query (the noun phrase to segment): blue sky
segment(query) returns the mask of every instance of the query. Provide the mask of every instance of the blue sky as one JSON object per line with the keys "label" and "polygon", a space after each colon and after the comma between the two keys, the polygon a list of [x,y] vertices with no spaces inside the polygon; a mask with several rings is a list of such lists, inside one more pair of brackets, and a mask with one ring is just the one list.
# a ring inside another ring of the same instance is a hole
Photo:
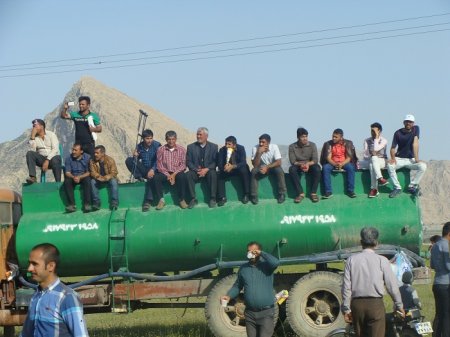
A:
{"label": "blue sky", "polygon": [[[114,58],[98,57],[88,62],[155,56],[162,58],[141,60],[140,63],[232,54],[250,51],[239,48],[265,44],[291,44],[251,49],[257,51],[306,46],[295,50],[112,69],[17,77],[5,76],[72,69],[99,67],[85,66],[7,71],[9,65],[127,53],[305,32],[450,13],[450,2],[446,0],[352,1],[113,1],[24,1],[2,0],[0,4],[0,110],[2,117],[11,116],[0,124],[0,142],[14,139],[30,126],[30,121],[36,117],[43,117],[61,102],[65,94],[82,75],[89,75],[155,108],[194,131],[198,126],[209,126],[211,138],[220,143],[229,135],[234,134],[249,151],[261,133],[269,133],[274,143],[288,145],[296,140],[296,128],[303,125],[310,131],[310,139],[320,145],[330,138],[333,128],[344,128],[345,136],[361,147],[365,137],[369,136],[369,125],[376,120],[383,125],[385,135],[390,142],[394,131],[401,127],[404,115],[414,113],[421,130],[421,159],[450,159],[447,134],[450,123],[450,30],[350,43],[346,41],[450,28],[450,15],[306,34],[154,53],[128,55]],[[166,55],[231,48],[229,52],[202,54],[171,58]],[[393,31],[335,39],[331,37],[387,30]],[[341,44],[315,47],[315,45],[337,42]],[[318,40],[299,44],[292,41]],[[100,65],[124,65],[130,62]]]}

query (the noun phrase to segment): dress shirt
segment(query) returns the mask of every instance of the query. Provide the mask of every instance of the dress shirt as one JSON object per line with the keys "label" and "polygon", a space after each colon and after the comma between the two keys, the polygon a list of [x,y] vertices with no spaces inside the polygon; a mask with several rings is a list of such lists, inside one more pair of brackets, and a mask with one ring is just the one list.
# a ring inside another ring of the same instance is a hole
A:
{"label": "dress shirt", "polygon": [[[276,144],[274,144],[270,143],[268,151],[263,153],[260,159],[263,167],[271,164],[276,161],[282,158],[279,148]],[[252,161],[255,158],[259,145],[257,145],[253,147],[252,154]]]}
{"label": "dress shirt", "polygon": [[156,154],[158,149],[161,145],[158,141],[153,141],[149,147],[145,147],[144,142],[139,143],[137,147],[137,150],[139,154],[138,157],[141,161],[144,167],[149,170],[154,169],[152,170],[156,171],[157,165],[157,161]]}
{"label": "dress shirt", "polygon": [[308,142],[308,143],[304,145],[296,142],[289,146],[289,160],[292,166],[296,162],[306,162],[313,161],[316,165],[318,162],[318,154],[316,144],[312,142]]}
{"label": "dress shirt", "polygon": [[55,156],[60,154],[59,149],[59,142],[56,134],[50,131],[46,130],[45,132],[44,139],[37,135],[36,135],[34,140],[30,139],[29,143],[33,151],[35,151],[50,160]]}
{"label": "dress shirt", "polygon": [[186,150],[180,145],[176,144],[172,150],[166,145],[159,147],[157,154],[157,171],[167,176],[168,176],[172,173],[184,172],[186,168]]}

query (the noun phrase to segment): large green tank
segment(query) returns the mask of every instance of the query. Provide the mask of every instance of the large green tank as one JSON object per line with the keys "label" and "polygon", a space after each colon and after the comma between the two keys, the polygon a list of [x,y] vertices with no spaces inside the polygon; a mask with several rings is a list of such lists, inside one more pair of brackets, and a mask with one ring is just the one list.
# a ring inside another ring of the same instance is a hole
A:
{"label": "large green tank", "polygon": [[[166,191],[167,206],[161,212],[152,208],[147,214],[141,211],[145,183],[122,184],[119,189],[120,207],[118,211],[109,211],[107,189],[101,190],[103,210],[87,213],[78,212],[69,214],[64,213],[64,190],[60,183],[36,184],[23,187],[23,213],[16,235],[16,244],[21,270],[26,269],[29,251],[36,244],[46,242],[54,243],[61,251],[62,260],[59,270],[60,276],[95,275],[124,268],[132,272],[149,273],[189,270],[220,261],[231,261],[244,260],[246,243],[252,240],[260,241],[267,250],[282,258],[292,257],[335,250],[359,245],[359,232],[362,227],[369,225],[379,228],[381,243],[398,245],[414,252],[420,251],[422,230],[417,197],[404,193],[393,199],[388,198],[389,188],[381,187],[379,198],[367,199],[370,178],[367,170],[356,174],[356,188],[357,198],[351,199],[344,194],[344,175],[337,172],[333,178],[334,198],[313,203],[307,198],[300,204],[294,204],[290,177],[286,175],[288,186],[288,199],[281,205],[274,199],[276,184],[266,179],[260,181],[260,203],[243,205],[238,199],[240,193],[238,181],[227,182],[228,204],[219,208],[208,208],[202,193],[202,185],[196,185],[200,204],[193,209],[182,210],[174,204],[169,195],[175,192],[171,189]],[[400,180],[405,187],[409,181],[409,171],[398,172]],[[81,210],[81,201],[77,208]],[[80,199],[76,192],[76,200]]]}

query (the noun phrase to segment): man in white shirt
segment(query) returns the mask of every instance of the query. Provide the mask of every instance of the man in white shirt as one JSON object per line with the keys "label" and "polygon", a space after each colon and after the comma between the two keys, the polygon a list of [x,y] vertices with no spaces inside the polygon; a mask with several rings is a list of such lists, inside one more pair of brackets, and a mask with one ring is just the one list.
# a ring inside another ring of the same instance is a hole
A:
{"label": "man in white shirt", "polygon": [[32,122],[33,127],[31,131],[30,139],[29,143],[31,150],[27,152],[26,157],[27,166],[28,166],[29,176],[26,181],[31,184],[37,182],[36,175],[36,166],[42,167],[41,168],[44,173],[51,168],[56,182],[61,182],[62,164],[59,149],[59,142],[55,133],[52,132],[45,129],[45,122],[41,119],[34,119]]}
{"label": "man in white shirt", "polygon": [[276,175],[278,187],[278,195],[277,199],[278,203],[283,203],[285,199],[286,188],[284,172],[281,167],[281,154],[277,145],[271,143],[271,138],[269,134],[264,134],[259,137],[259,144],[254,147],[252,151],[252,160],[253,168],[251,172],[250,193],[250,199],[252,203],[256,205],[258,202],[258,180],[267,177],[269,173]]}

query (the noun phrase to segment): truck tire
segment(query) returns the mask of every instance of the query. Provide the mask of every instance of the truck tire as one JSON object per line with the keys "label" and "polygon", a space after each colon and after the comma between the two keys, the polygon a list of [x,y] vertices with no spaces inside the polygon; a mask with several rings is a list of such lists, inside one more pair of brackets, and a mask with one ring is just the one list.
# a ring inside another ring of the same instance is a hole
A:
{"label": "truck tire", "polygon": [[342,276],[332,272],[318,271],[306,275],[298,280],[289,292],[289,297],[287,301],[287,316],[290,326],[297,335],[304,337],[325,337],[332,331],[338,328],[345,326],[343,316],[340,311],[342,301],[341,294]]}
{"label": "truck tire", "polygon": [[[227,293],[237,279],[237,275],[233,274],[223,278],[217,282],[208,295],[205,306],[205,314],[209,328],[216,337],[246,337],[245,320],[244,315],[245,307],[242,293],[235,299],[230,301],[227,308],[222,308],[219,298]],[[275,305],[274,325],[278,318],[278,305]]]}

